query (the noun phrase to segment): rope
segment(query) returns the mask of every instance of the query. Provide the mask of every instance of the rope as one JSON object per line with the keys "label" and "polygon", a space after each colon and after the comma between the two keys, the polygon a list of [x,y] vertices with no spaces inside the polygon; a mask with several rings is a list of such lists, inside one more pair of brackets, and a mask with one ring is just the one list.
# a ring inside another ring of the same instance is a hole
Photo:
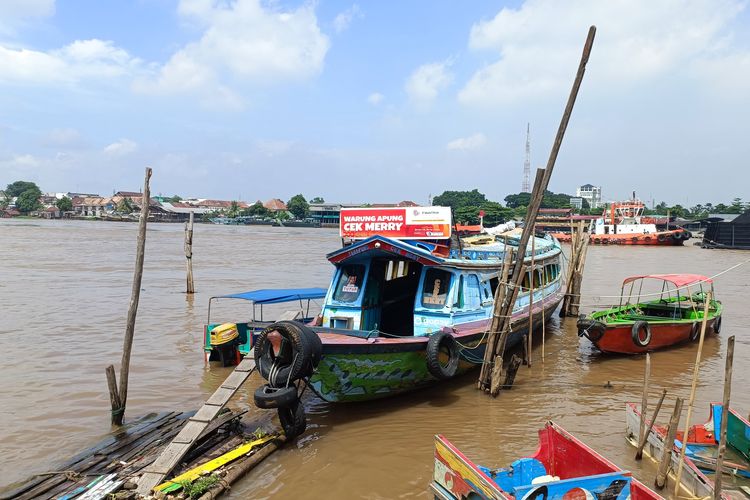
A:
{"label": "rope", "polygon": [[[675,292],[683,289],[687,289],[692,286],[713,281],[717,278],[745,264],[750,263],[750,259],[747,259],[703,280],[697,281],[674,289]],[[619,299],[629,297],[632,295],[592,295],[588,297],[594,300],[598,300],[604,298]],[[654,293],[639,294],[640,297],[659,296],[663,295],[664,292],[652,292]],[[570,296],[577,297],[584,297],[584,294],[569,294]],[[585,304],[577,304],[580,306]]]}

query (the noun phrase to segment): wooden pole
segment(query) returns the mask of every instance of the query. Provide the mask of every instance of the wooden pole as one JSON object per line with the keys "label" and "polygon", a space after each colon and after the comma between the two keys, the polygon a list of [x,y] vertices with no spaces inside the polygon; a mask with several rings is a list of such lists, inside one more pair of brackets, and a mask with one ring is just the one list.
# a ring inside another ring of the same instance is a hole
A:
{"label": "wooden pole", "polygon": [[[145,170],[145,175],[138,235],[134,276],[127,318],[120,373],[119,401],[110,394],[110,398],[112,405],[112,424],[118,426],[122,425],[127,398],[129,367],[138,305],[142,279],[145,249],[146,231],[150,200],[149,182],[153,170],[148,166]],[[113,367],[110,374],[109,367],[106,372],[111,393],[115,381]],[[120,403],[116,408],[115,403]]]}
{"label": "wooden pole", "polygon": [[[506,314],[502,314],[509,331],[510,327],[510,313],[518,291],[519,278],[522,272],[528,241],[532,231],[533,224],[537,217],[545,191],[548,186],[556,161],[585,72],[585,68],[591,52],[596,31],[595,26],[590,26],[579,64],[578,69],[556,136],[547,164],[546,169],[537,169],[537,179],[530,203],[526,214],[524,228],[518,243],[516,263],[510,283],[514,285],[509,298],[506,294],[505,307]],[[485,361],[494,359],[504,351],[507,333],[503,331],[494,352],[485,357]],[[480,387],[485,388],[492,381],[490,376],[492,369],[488,368],[480,372]],[[490,392],[496,395],[499,390],[499,385],[495,388],[491,388]],[[501,308],[500,304],[496,304],[496,308]]]}
{"label": "wooden pole", "polygon": [[494,296],[493,312],[493,316],[490,323],[488,341],[485,349],[484,360],[480,372],[480,377],[476,387],[479,389],[485,388],[483,382],[492,376],[491,374],[494,360],[494,354],[500,331],[500,326],[502,318],[500,316],[502,307],[508,288],[507,282],[510,268],[513,258],[513,253],[506,241],[505,250],[505,255],[500,277]]}
{"label": "wooden pole", "polygon": [[653,414],[652,418],[647,428],[643,434],[639,443],[638,446],[635,457],[636,460],[641,460],[644,447],[652,430],[661,408],[667,392],[664,388],[662,394]]}
{"label": "wooden pole", "polygon": [[650,373],[651,367],[650,356],[647,352],[646,357],[643,391],[642,397],[641,412],[641,418],[639,436],[638,442],[640,443],[643,439],[646,425],[646,416],[648,404],[648,392]]}
{"label": "wooden pole", "polygon": [[544,290],[542,293],[542,312],[541,319],[542,341],[542,346],[541,353],[542,363],[544,363],[545,353],[545,334],[546,336],[545,327],[545,305],[544,301],[545,297]]}
{"label": "wooden pole", "polygon": [[189,215],[189,220],[186,224],[185,229],[185,241],[184,248],[186,257],[187,273],[186,293],[191,294],[195,293],[194,287],[192,263],[192,241],[193,235],[194,213],[192,210]]}
{"label": "wooden pole", "polygon": [[532,246],[531,265],[529,289],[529,317],[527,355],[527,364],[530,369],[532,365],[531,357],[533,342],[533,311],[534,293],[535,289],[534,282],[536,273],[535,264],[535,232],[532,228],[532,234],[531,238]]}
{"label": "wooden pole", "polygon": [[689,401],[683,437],[683,444],[681,447],[676,473],[675,497],[678,495],[681,478],[686,446],[694,401],[700,365],[702,351],[707,324],[709,306],[712,300],[712,293],[710,290],[706,296],[703,314],[703,319],[701,328],[700,337],[694,368]]}
{"label": "wooden pole", "polygon": [[[665,486],[668,471],[671,460],[672,451],[674,447],[675,437],[679,423],[683,402],[682,398],[677,398],[674,410],[669,423],[666,440],[664,442],[664,447],[655,481],[655,485],[657,489],[661,489]],[[676,485],[679,489],[679,480]]]}
{"label": "wooden pole", "polygon": [[714,482],[714,499],[721,500],[722,480],[722,467],[726,450],[728,413],[730,400],[733,357],[734,353],[735,335],[728,338],[725,371],[724,388],[722,404],[722,414],[720,428],[720,437],[716,468],[717,472]]}

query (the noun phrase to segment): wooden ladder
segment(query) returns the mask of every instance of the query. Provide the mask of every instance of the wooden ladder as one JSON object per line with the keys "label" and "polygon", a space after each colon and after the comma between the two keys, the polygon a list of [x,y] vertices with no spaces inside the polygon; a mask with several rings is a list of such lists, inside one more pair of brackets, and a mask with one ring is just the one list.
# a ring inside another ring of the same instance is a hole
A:
{"label": "wooden ladder", "polygon": [[182,459],[199,438],[201,434],[241,386],[249,377],[256,366],[253,355],[247,355],[238,365],[193,417],[189,418],[187,423],[151,465],[146,468],[138,483],[137,492],[144,496],[149,495],[152,489],[163,481],[170,472],[179,464]]}

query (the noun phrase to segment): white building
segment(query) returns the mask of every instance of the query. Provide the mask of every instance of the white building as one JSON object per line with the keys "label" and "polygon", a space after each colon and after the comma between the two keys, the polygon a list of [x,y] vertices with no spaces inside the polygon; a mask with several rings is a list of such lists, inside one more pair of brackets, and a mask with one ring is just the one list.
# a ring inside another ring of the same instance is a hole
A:
{"label": "white building", "polygon": [[598,208],[602,206],[601,191],[601,187],[589,184],[585,184],[577,188],[576,192],[576,196],[587,200],[590,208]]}

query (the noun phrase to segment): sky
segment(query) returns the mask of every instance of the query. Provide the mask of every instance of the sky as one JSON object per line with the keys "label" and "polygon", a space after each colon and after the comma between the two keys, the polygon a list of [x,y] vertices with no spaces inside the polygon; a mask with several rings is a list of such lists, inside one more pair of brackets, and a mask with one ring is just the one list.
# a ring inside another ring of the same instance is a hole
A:
{"label": "sky", "polygon": [[748,119],[750,112],[750,21],[747,2],[731,0],[551,0],[460,2],[443,0],[378,1],[136,0],[1,0],[0,5],[0,187],[17,180],[33,180],[46,192],[90,192],[106,195],[118,190],[139,191],[145,166],[153,167],[151,193],[187,197],[248,200],[288,199],[298,193],[335,202],[394,202],[412,200],[421,203],[446,190],[480,189],[489,199],[500,200],[522,187],[527,122],[531,130],[531,161],[533,169],[546,164],[590,24],[597,25],[597,36],[576,105],[550,183],[551,191],[573,193],[580,184],[601,185],[605,200],[625,199],[634,191],[643,200],[688,206],[750,198]]}

